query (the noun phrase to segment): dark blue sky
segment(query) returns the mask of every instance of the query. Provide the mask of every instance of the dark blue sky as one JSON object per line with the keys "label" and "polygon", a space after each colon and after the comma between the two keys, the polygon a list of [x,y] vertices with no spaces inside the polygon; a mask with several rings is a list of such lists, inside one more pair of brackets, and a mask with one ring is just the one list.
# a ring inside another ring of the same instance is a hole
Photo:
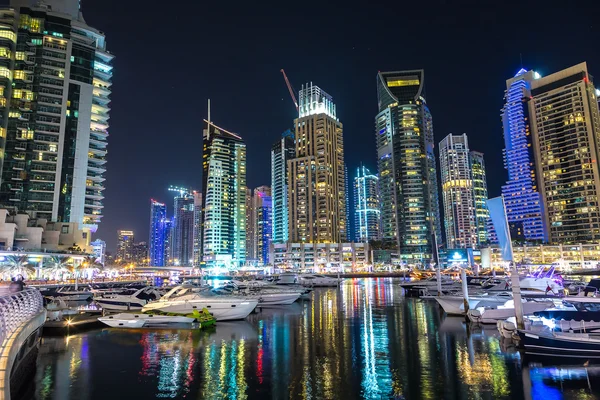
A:
{"label": "dark blue sky", "polygon": [[224,128],[240,134],[246,141],[248,153],[248,184],[252,187],[270,183],[270,145],[292,122],[296,112],[279,70],[284,67],[297,91],[303,82],[311,81],[332,95],[344,128],[346,162],[352,174],[361,161],[375,171],[374,117],[377,111],[375,78],[378,70],[425,69],[426,96],[433,116],[436,143],[449,133],[468,133],[471,148],[485,153],[490,196],[498,195],[506,177],[502,162],[503,141],[500,118],[506,79],[514,75],[522,65],[545,75],[585,60],[592,74],[600,74],[599,23],[593,19],[599,9],[595,2],[487,1],[336,2],[210,2],[200,1],[82,0],[82,9],[88,23],[106,33],[109,50],[116,55],[113,87],[105,215],[97,236],[107,241],[111,251],[115,246],[117,229],[134,229],[137,240],[147,240],[150,197],[172,205],[172,195],[165,190],[171,183],[200,189],[202,119],[206,117],[206,100],[212,99],[212,119]]}

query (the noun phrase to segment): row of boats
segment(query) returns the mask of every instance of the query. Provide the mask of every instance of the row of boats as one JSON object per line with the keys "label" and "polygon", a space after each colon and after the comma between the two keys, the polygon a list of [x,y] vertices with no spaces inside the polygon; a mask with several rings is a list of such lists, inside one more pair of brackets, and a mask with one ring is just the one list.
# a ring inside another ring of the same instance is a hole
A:
{"label": "row of boats", "polygon": [[524,329],[517,328],[513,295],[507,282],[502,280],[487,279],[467,285],[468,296],[463,295],[460,285],[443,277],[442,295],[432,295],[433,290],[439,289],[437,279],[401,284],[407,290],[419,289],[422,298],[435,299],[447,315],[465,316],[470,322],[480,324],[495,324],[502,337],[516,341],[527,353],[536,355],[584,358],[600,358],[600,297],[596,297],[600,284],[600,279],[593,279],[586,285],[577,284],[576,290],[560,277],[556,277],[552,269],[548,271],[542,270],[520,278]]}
{"label": "row of boats", "polygon": [[[338,286],[339,279],[318,275],[299,276],[295,274],[288,274],[276,280],[232,280],[217,288],[207,285],[199,285],[187,283],[170,288],[161,288],[152,286],[130,285],[118,287],[81,287],[65,286],[41,291],[49,299],[76,300],[91,300],[107,312],[124,311],[142,311],[137,317],[124,316],[120,318],[111,317],[99,320],[110,325],[135,327],[147,320],[146,324],[155,321],[170,321],[163,314],[176,314],[180,316],[190,315],[205,310],[218,321],[245,319],[256,307],[284,306],[292,304],[302,298],[307,298],[315,286]],[[171,322],[182,322],[176,318]],[[141,316],[153,313],[151,317]],[[121,319],[130,319],[124,323]]]}

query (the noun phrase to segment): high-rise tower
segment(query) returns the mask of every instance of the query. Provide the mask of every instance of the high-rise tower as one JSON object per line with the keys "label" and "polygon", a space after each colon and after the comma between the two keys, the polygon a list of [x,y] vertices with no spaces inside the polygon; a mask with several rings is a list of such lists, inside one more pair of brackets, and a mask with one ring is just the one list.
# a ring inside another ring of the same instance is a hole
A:
{"label": "high-rise tower", "polygon": [[134,232],[127,230],[117,230],[118,237],[117,248],[117,258],[121,261],[133,261]]}
{"label": "high-rise tower", "polygon": [[[106,163],[108,127],[113,55],[106,50],[106,41],[103,33],[87,25],[80,12],[78,0],[11,0],[12,9],[1,10],[5,23],[0,35],[0,85],[0,106],[3,110],[0,122],[0,142],[2,157],[0,161],[0,206],[26,212],[32,216],[53,221],[76,222],[94,231],[102,217]],[[12,23],[12,30],[6,22]]]}
{"label": "high-rise tower", "polygon": [[368,169],[363,166],[357,169],[357,173],[354,179],[354,205],[355,221],[354,225],[356,241],[364,243],[380,239],[380,212],[378,190],[378,177],[370,173]]}
{"label": "high-rise tower", "polygon": [[166,205],[151,199],[150,222],[150,232],[148,246],[148,257],[150,266],[166,266],[165,261],[166,258],[165,253],[165,245],[167,241],[166,234]]}
{"label": "high-rise tower", "polygon": [[579,243],[600,240],[600,119],[596,91],[585,62],[531,82],[531,98],[528,103],[529,112],[532,128],[533,146],[541,195],[544,200],[545,222],[549,232],[549,238],[552,243]]}
{"label": "high-rise tower", "polygon": [[254,238],[253,242],[255,258],[264,265],[269,265],[269,258],[270,246],[272,238],[272,205],[271,188],[267,186],[261,186],[254,189],[252,202],[253,204],[252,208],[254,213],[254,228],[253,226]]}
{"label": "high-rise tower", "polygon": [[288,241],[299,243],[303,242],[314,243],[342,243],[347,239],[347,232],[344,157],[342,125],[337,118],[335,105],[332,101],[332,97],[311,83],[301,88],[299,95],[299,118],[295,120],[296,137],[295,158],[288,161],[289,219],[288,224],[290,236]]}
{"label": "high-rise tower", "polygon": [[182,191],[174,199],[173,225],[172,228],[172,254],[174,265],[192,266],[194,262],[194,222],[195,214],[194,197],[190,191]]}
{"label": "high-rise tower", "polygon": [[210,265],[222,265],[230,267],[242,266],[245,261],[246,223],[246,146],[241,137],[205,120],[205,128],[203,134],[203,145],[202,226],[202,242],[203,260]]}
{"label": "high-rise tower", "polygon": [[513,238],[518,237],[528,240],[546,242],[548,238],[544,214],[544,205],[539,190],[538,181],[533,152],[529,113],[527,103],[531,95],[531,84],[540,77],[536,72],[521,69],[514,77],[506,81],[505,104],[502,110],[502,118],[505,144],[504,155],[504,161],[508,174],[508,182],[501,188],[506,208],[507,218]]}
{"label": "high-rise tower", "polygon": [[272,199],[272,239],[273,243],[286,243],[288,240],[288,193],[287,187],[288,183],[288,160],[292,159],[295,155],[294,133],[290,130],[286,130],[278,141],[273,144],[271,151],[271,177]]}
{"label": "high-rise tower", "polygon": [[487,235],[486,225],[488,214],[486,205],[487,195],[483,154],[470,151],[467,134],[457,135],[450,134],[439,143],[442,193],[444,212],[444,221],[447,248],[476,248],[486,241]]}
{"label": "high-rise tower", "polygon": [[375,119],[381,205],[383,240],[396,241],[404,261],[416,264],[428,264],[433,257],[434,233],[440,242],[439,206],[434,149],[432,118],[425,100],[423,70],[380,72],[377,76],[378,113]]}

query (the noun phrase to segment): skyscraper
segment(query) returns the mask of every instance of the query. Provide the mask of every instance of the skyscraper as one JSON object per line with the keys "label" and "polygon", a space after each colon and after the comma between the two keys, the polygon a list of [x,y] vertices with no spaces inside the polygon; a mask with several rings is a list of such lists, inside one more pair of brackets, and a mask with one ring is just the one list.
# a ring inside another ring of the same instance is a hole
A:
{"label": "skyscraper", "polygon": [[203,260],[210,265],[222,265],[232,267],[241,266],[245,261],[246,243],[246,204],[246,146],[241,137],[205,120],[205,128],[203,134],[203,147],[202,240]]}
{"label": "skyscraper", "polygon": [[13,24],[14,30],[5,28],[0,36],[0,47],[5,49],[0,62],[0,105],[4,110],[4,117],[0,121],[0,142],[2,157],[0,161],[0,206],[26,212],[33,217],[46,218],[51,221],[76,222],[94,231],[102,218],[110,99],[113,55],[106,50],[106,39],[102,32],[86,24],[79,10],[79,0],[48,0],[41,2],[30,0],[11,0],[12,9],[2,10],[3,20]]}
{"label": "skyscraper", "polygon": [[489,211],[487,207],[488,194],[485,164],[483,157],[483,153],[475,151],[470,151],[470,163],[475,205],[475,223],[477,231],[477,241],[478,247],[488,243],[489,239],[488,234]]}
{"label": "skyscraper", "polygon": [[269,265],[269,260],[270,246],[272,238],[272,207],[271,188],[267,186],[261,186],[254,189],[253,201],[254,221],[254,244],[254,254],[256,259],[264,265]]}
{"label": "skyscraper", "polygon": [[504,155],[504,163],[508,173],[508,181],[502,188],[502,193],[506,207],[507,219],[514,237],[516,232],[526,240],[541,241],[547,241],[548,237],[544,218],[543,203],[538,187],[538,178],[535,165],[530,128],[530,121],[527,102],[531,96],[531,83],[540,77],[536,72],[521,69],[514,77],[506,81],[505,104],[502,110],[502,118],[505,144]]}
{"label": "skyscraper", "polygon": [[272,213],[272,239],[274,243],[286,243],[288,240],[288,194],[287,186],[288,182],[287,178],[288,172],[288,160],[292,159],[295,155],[294,133],[290,130],[286,130],[278,141],[273,144],[271,151],[271,177],[272,199],[273,210]]}
{"label": "skyscraper", "polygon": [[174,203],[172,243],[173,261],[175,265],[189,266],[193,265],[194,256],[193,252],[194,246],[194,219],[195,213],[194,202],[194,198],[190,192],[180,192],[180,194],[174,198]]}
{"label": "skyscraper", "polygon": [[531,82],[531,97],[528,106],[532,130],[533,144],[540,190],[545,206],[545,222],[549,232],[549,238],[552,243],[576,243],[600,240],[600,206],[599,202],[600,188],[600,119],[595,87],[585,62]]}
{"label": "skyscraper", "polygon": [[253,200],[252,191],[250,188],[246,188],[245,203],[246,207],[245,212],[246,212],[245,219],[246,239],[245,237],[246,260],[253,260],[256,258],[255,249],[255,242],[256,240],[254,228],[255,228],[255,211],[253,205]]}
{"label": "skyscraper", "polygon": [[133,231],[125,230],[118,230],[117,255],[117,259],[121,261],[132,261],[133,257],[134,233]]}
{"label": "skyscraper", "polygon": [[381,210],[383,225],[383,240],[396,240],[403,260],[409,263],[420,264],[428,264],[433,256],[433,234],[441,238],[439,211],[439,206],[433,136],[432,117],[425,100],[423,70],[383,72],[377,74],[378,113],[376,117],[376,139],[378,154],[378,172],[380,183]]}
{"label": "skyscraper", "polygon": [[289,241],[297,243],[303,242],[316,243],[343,243],[347,237],[345,176],[342,125],[337,118],[335,105],[332,101],[332,97],[311,83],[301,88],[299,96],[299,117],[295,121],[296,136],[295,157],[288,161],[288,190],[289,204],[288,213]]}
{"label": "skyscraper", "polygon": [[444,223],[446,235],[446,244],[448,249],[461,248],[477,248],[486,240],[487,236],[486,226],[488,213],[485,201],[487,200],[487,188],[485,178],[485,172],[482,153],[472,152],[469,148],[467,134],[457,135],[450,134],[439,143],[442,192],[444,211]]}
{"label": "skyscraper", "polygon": [[366,167],[362,166],[358,168],[354,181],[354,205],[355,221],[354,225],[355,229],[355,238],[356,242],[366,243],[380,238],[380,212],[378,190],[378,177],[370,172]]}
{"label": "skyscraper", "polygon": [[166,266],[166,262],[165,245],[167,241],[166,234],[166,205],[151,199],[150,222],[148,253],[149,265],[152,266]]}
{"label": "skyscraper", "polygon": [[202,202],[202,193],[195,191],[192,193],[194,200],[194,221],[193,244],[193,265],[196,267],[200,265],[202,260],[201,253],[201,224]]}

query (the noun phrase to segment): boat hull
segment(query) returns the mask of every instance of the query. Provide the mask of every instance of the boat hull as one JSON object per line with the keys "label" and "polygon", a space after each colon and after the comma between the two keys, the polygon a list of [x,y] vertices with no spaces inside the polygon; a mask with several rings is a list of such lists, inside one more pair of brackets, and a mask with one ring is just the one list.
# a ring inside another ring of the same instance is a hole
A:
{"label": "boat hull", "polygon": [[[515,308],[498,308],[496,309],[485,309],[482,311],[477,309],[471,310],[467,313],[467,315],[470,321],[475,323],[490,324],[495,324],[500,320],[504,320],[515,316]],[[549,302],[527,302],[522,305],[524,315],[531,315],[535,312],[542,311],[553,306],[553,304]]]}
{"label": "boat hull", "polygon": [[129,302],[114,300],[104,299],[99,298],[93,300],[104,309],[111,310],[119,310],[123,311],[136,310],[141,310],[145,303],[137,302]]}
{"label": "boat hull", "polygon": [[278,294],[261,294],[260,299],[261,299],[258,304],[259,307],[265,307],[277,305],[289,305],[294,303],[300,297],[301,293],[282,293]]}
{"label": "boat hull", "polygon": [[246,299],[236,302],[226,302],[212,301],[208,299],[188,300],[159,301],[146,304],[142,309],[143,312],[157,310],[162,312],[182,314],[190,314],[195,310],[201,310],[206,307],[212,316],[218,321],[237,320],[246,318],[257,306],[259,300],[250,299]]}
{"label": "boat hull", "polygon": [[520,337],[522,347],[524,347],[527,354],[540,355],[548,355],[564,357],[589,358],[600,358],[600,340],[575,340],[578,336],[562,335],[540,334],[527,331],[519,330],[518,333]]}
{"label": "boat hull", "polygon": [[163,326],[173,324],[191,323],[194,322],[194,318],[182,316],[170,316],[146,314],[137,314],[122,313],[98,318],[98,320],[111,327],[132,328],[136,328],[156,326]]}

